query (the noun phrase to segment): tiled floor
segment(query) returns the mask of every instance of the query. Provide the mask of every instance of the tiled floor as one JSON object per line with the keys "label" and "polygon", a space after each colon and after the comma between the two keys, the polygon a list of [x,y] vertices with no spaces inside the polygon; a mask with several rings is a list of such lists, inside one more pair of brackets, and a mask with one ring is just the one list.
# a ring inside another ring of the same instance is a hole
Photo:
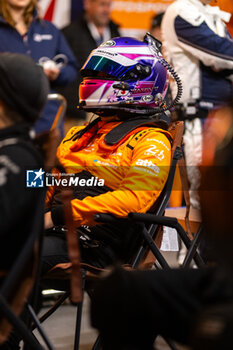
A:
{"label": "tiled floor", "polygon": [[[77,309],[75,306],[68,304],[69,305],[64,305],[57,310],[49,319],[45,321],[43,325],[44,329],[49,337],[55,349],[64,350],[73,350],[75,329],[76,313]],[[97,336],[97,332],[90,326],[89,317],[89,302],[88,297],[89,296],[85,295],[84,301],[82,322],[81,329],[80,350],[86,350],[91,349],[91,345],[93,344]]]}

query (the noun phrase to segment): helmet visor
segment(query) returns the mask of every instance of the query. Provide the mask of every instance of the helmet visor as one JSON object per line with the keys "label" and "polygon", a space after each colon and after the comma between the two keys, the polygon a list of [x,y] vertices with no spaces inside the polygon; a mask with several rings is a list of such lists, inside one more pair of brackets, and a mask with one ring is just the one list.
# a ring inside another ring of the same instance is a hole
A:
{"label": "helmet visor", "polygon": [[[88,58],[86,62],[83,66],[81,72],[82,76],[85,77],[89,76],[110,79],[114,78],[114,80],[120,80],[124,76],[126,72],[130,71],[136,65],[130,60],[127,60],[128,65],[125,66],[121,63],[123,62],[119,63],[117,61],[109,59],[110,58],[94,55],[93,55]],[[130,61],[130,65],[129,66],[129,61]]]}

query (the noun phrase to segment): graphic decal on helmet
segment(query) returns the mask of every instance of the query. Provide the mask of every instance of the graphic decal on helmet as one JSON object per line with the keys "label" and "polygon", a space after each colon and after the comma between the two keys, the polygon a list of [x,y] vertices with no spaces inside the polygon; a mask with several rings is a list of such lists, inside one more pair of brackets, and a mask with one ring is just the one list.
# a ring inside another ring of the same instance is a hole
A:
{"label": "graphic decal on helmet", "polygon": [[148,40],[140,41],[136,39],[127,37],[118,37],[107,41],[91,52],[81,70],[83,80],[79,88],[80,108],[102,115],[112,115],[113,111],[118,114],[135,113],[144,115],[146,114],[151,115],[164,103],[164,99],[168,86],[168,74],[166,65],[161,62],[162,58],[160,51],[154,49]]}

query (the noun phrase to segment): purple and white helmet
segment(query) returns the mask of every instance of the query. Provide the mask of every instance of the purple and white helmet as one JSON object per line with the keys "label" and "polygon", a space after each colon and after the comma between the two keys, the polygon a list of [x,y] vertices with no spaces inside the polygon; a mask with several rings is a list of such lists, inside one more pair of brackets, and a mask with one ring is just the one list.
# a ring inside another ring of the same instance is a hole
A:
{"label": "purple and white helmet", "polygon": [[80,107],[87,111],[92,111],[97,114],[102,115],[113,115],[113,113],[126,117],[133,113],[139,115],[153,115],[163,103],[168,85],[168,77],[167,70],[161,62],[162,58],[162,54],[151,45],[147,40],[141,41],[128,37],[118,37],[107,41],[91,52],[87,60],[81,70],[83,80],[79,87]]}

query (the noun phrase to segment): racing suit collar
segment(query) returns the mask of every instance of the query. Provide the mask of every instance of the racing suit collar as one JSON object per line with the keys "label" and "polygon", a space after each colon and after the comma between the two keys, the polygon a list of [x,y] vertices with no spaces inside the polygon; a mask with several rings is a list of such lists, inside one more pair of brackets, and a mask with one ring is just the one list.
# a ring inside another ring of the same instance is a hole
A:
{"label": "racing suit collar", "polygon": [[115,127],[123,122],[121,121],[102,121],[98,122],[98,128],[97,133],[99,134],[103,134],[109,131],[114,127]]}
{"label": "racing suit collar", "polygon": [[70,148],[71,152],[75,152],[87,146],[87,145],[93,137],[97,134],[102,134],[107,133],[115,126],[119,125],[121,122],[112,121],[108,122],[99,120],[96,124],[95,122],[92,127],[83,134],[80,138],[76,139]]}

